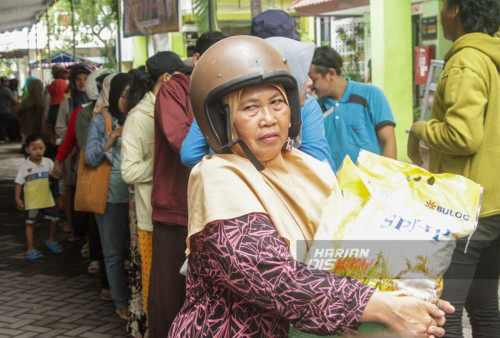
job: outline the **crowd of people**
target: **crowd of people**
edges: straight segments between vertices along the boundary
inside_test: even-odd
[[[64,195],[66,229],[75,238],[86,238],[81,255],[92,258],[87,271],[102,274],[100,298],[114,302],[117,316],[127,321],[127,333],[134,337],[199,337],[288,336],[291,324],[297,330],[318,335],[355,333],[362,322],[380,322],[396,335],[426,336],[461,335],[461,315],[464,303],[471,317],[475,336],[500,336],[500,320],[497,295],[499,268],[498,180],[493,173],[499,157],[495,156],[500,84],[500,5],[489,0],[445,0],[442,14],[445,36],[454,42],[436,93],[431,121],[416,123],[411,129],[408,147],[409,158],[420,165],[419,138],[431,147],[431,171],[463,174],[484,186],[483,208],[478,228],[468,243],[473,252],[463,253],[468,240],[460,241],[445,279],[443,299],[437,305],[412,297],[398,297],[374,289],[354,279],[314,269],[296,259],[313,239],[321,216],[321,206],[332,191],[336,171],[347,154],[355,162],[361,148],[396,159],[395,119],[384,93],[373,85],[356,82],[342,76],[342,58],[332,47],[319,47],[297,40],[292,19],[283,11],[269,10],[253,18],[251,36],[227,36],[220,32],[202,33],[195,46],[192,68],[171,51],[160,52],[148,58],[144,66],[122,73],[76,64],[67,71],[55,66],[52,83],[44,90],[41,80],[31,79],[22,102],[2,89],[2,102],[9,102],[9,111],[2,103],[2,123],[12,141],[5,112],[19,118],[20,136],[27,156],[16,177],[15,197],[18,208],[26,213],[26,259],[41,259],[44,255],[34,247],[34,223],[42,216],[51,222],[51,233],[45,244],[53,254],[64,254],[57,237],[59,227],[58,194]],[[80,206],[79,199],[90,192],[78,189],[84,174],[102,169],[93,184],[103,187],[100,196],[91,196],[103,209],[92,212]],[[445,314],[453,319],[446,325]]]

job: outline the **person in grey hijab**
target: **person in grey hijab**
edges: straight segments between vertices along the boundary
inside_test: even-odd
[[[325,135],[322,111],[316,100],[311,96],[308,93],[312,85],[312,80],[308,77],[308,73],[315,48],[313,44],[299,41],[289,38],[279,36],[264,39],[269,43],[278,49],[285,56],[298,83],[298,88],[301,88],[301,113],[302,125],[301,132],[298,137],[294,139],[294,147],[295,147],[321,161],[328,162],[333,171],[336,172],[336,166],[330,155],[330,150]],[[203,156],[209,154],[210,150],[195,120],[189,132],[184,141],[181,150],[181,160],[183,164],[190,168],[197,164],[201,160]]]

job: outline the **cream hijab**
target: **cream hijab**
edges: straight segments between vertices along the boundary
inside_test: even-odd
[[[110,85],[111,81],[116,74],[117,73],[114,73],[109,75],[104,78],[101,92],[99,94],[94,107],[94,113],[96,113],[101,112],[104,107],[108,107],[109,105],[109,100],[108,102],[109,97]]]
[[[316,232],[319,222],[322,205],[333,189],[336,178],[329,166],[296,149],[286,154],[280,152],[274,159],[262,163],[266,169],[259,172],[243,154],[241,148],[233,147],[234,154],[218,154],[205,157],[191,172],[188,189],[188,199],[189,213],[187,247],[186,252],[189,256],[190,246],[190,236],[202,231],[209,222],[232,219],[252,213],[264,213],[268,215],[280,236],[284,238],[290,248],[291,254],[297,259],[303,259]],[[243,89],[227,95],[224,100],[230,107],[232,113],[238,107]],[[286,97],[283,87],[277,86],[282,93]],[[231,121],[235,121],[232,114]]]

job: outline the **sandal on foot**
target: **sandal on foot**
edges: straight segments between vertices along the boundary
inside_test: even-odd
[[[34,249],[26,253],[26,258],[31,260],[35,260],[39,259],[43,257],[42,253],[38,250]]]
[[[88,258],[90,255],[89,247],[88,243],[85,243],[82,248],[80,252],[81,252],[81,256],[84,258]]]
[[[101,289],[101,293],[100,298],[105,301],[111,301],[113,300],[111,294],[110,290],[108,289],[103,289],[105,288]]]
[[[63,250],[61,246],[58,241],[50,242],[48,239],[45,243],[48,248],[55,254],[62,254]]]
[[[115,312],[120,318],[124,320],[128,320],[129,319],[128,314],[128,307],[124,307],[126,308],[116,308]]]
[[[89,274],[96,274],[100,272],[101,271],[100,262],[97,260],[95,260],[90,262],[87,269]]]

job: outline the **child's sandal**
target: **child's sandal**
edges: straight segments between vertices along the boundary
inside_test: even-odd
[[[42,253],[38,250],[34,249],[26,253],[26,258],[31,260],[35,260],[39,259],[43,257]]]
[[[48,248],[55,254],[62,254],[63,250],[61,246],[58,241],[50,242],[48,239],[45,243]]]

